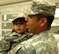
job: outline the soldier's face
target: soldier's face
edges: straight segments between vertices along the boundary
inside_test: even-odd
[[[22,33],[26,31],[27,29],[27,27],[25,23],[23,24],[22,24],[18,22],[16,22],[13,26],[13,27],[15,31],[15,32],[20,33]]]
[[[28,31],[33,33],[37,33],[38,32],[38,28],[40,28],[40,22],[36,19],[37,18],[33,16],[33,17],[30,18],[30,17],[25,18],[26,22],[27,21],[26,25],[27,24]]]

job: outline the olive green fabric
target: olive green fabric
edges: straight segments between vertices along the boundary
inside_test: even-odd
[[[36,34],[31,38],[26,41],[23,42],[19,44],[8,53],[10,54],[58,54],[58,50],[57,43],[55,39],[52,34],[51,34],[47,31],[43,31],[45,32],[42,32],[38,34]]]
[[[19,34],[15,32],[11,32],[5,35],[3,40],[0,41],[0,54],[7,54],[7,52],[13,48],[21,42],[28,39],[32,37],[32,34],[28,33],[27,32],[23,34]]]

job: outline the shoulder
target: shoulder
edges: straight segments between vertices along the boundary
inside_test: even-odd
[[[12,31],[4,35],[4,39],[7,40],[8,40],[13,36],[13,32]]]
[[[9,32],[4,35],[5,37],[10,35],[14,32],[11,31]]]
[[[17,46],[8,53],[13,54],[36,54],[36,51],[34,47],[30,45],[29,46],[21,45],[21,44]]]
[[[29,46],[25,47],[24,46],[20,49],[18,49],[16,53],[19,54],[19,53],[21,54],[25,53],[23,54],[36,54],[36,51],[34,47],[33,46]]]

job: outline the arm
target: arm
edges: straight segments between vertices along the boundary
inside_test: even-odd
[[[0,40],[0,54],[7,54],[8,51],[10,46],[10,42],[8,40],[7,42],[4,35],[3,39]]]
[[[17,50],[16,54],[36,54],[36,52],[34,48],[35,47],[30,46],[28,47],[24,48],[26,47],[21,47],[21,48]]]
[[[11,51],[7,53],[11,54],[36,54],[36,52],[33,46],[26,47],[20,44],[18,45],[14,48],[11,50],[9,50]]]
[[[33,46],[25,47],[24,46],[18,49],[16,53],[14,54],[57,54],[56,49],[53,44],[51,45],[48,43],[43,43],[38,46],[34,48]],[[37,49],[37,47],[38,47],[38,48]],[[36,49],[35,50],[35,48],[36,48]]]

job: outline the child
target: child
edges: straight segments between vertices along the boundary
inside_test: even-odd
[[[26,22],[24,17],[20,17],[18,18],[17,18],[12,21],[13,25],[13,28],[11,32],[5,35],[3,40],[1,41],[0,42],[0,46],[1,50],[0,48],[0,53],[4,54],[8,54],[6,53],[13,48],[18,44],[23,41],[28,39],[32,37],[32,34],[28,33],[27,30]]]

